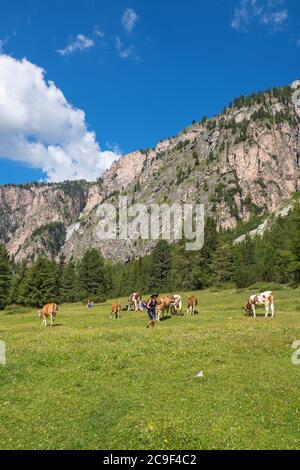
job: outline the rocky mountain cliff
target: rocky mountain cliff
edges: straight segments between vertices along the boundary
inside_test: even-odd
[[[211,119],[204,118],[200,123],[194,123],[175,137],[161,141],[155,148],[135,152],[120,159],[95,184],[82,181],[57,184],[35,184],[19,186],[0,186],[0,238],[16,261],[23,259],[33,260],[39,253],[54,258],[62,252],[68,257],[80,257],[88,246],[97,246],[107,258],[126,260],[133,256],[140,256],[151,251],[154,242],[129,241],[99,241],[96,230],[98,220],[97,209],[102,202],[116,203],[118,195],[127,195],[129,203],[205,203],[206,214],[216,217],[219,229],[234,229],[240,220],[248,221],[252,214],[268,214],[277,211],[292,194],[300,190],[300,103],[292,97],[300,86],[299,80],[290,86],[238,98],[221,114]]]

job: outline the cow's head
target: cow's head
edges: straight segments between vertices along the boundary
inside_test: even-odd
[[[37,311],[37,314],[40,319],[42,318],[42,310],[38,310],[40,311]]]
[[[246,305],[243,308],[244,311],[249,315],[250,315],[252,311],[252,308],[249,300]]]

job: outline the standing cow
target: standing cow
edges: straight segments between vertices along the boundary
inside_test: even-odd
[[[244,309],[249,315],[253,315],[254,318],[256,318],[256,307],[261,306],[265,306],[266,313],[265,316],[266,319],[269,315],[270,309],[273,317],[275,317],[275,313],[274,296],[273,292],[269,291],[266,292],[260,294],[252,295],[249,299]]]
[[[198,304],[198,300],[196,296],[193,295],[188,298],[188,304],[187,313],[191,315],[195,315],[195,310]]]
[[[142,308],[142,297],[141,293],[138,292],[134,293],[133,293],[128,300],[129,304],[128,309],[129,312],[133,303],[136,312],[144,310]]]
[[[111,311],[110,318],[111,320],[114,316],[115,319],[120,319],[121,306],[118,300],[117,302],[112,305],[112,309]]]
[[[157,308],[156,307],[157,320],[160,321],[161,317],[164,319],[165,319],[165,313],[169,314],[170,308],[172,308],[173,302],[173,298],[168,296],[167,297],[159,298]]]
[[[39,317],[42,321],[43,326],[48,326],[47,319],[50,318],[51,326],[53,326],[58,310],[58,305],[54,303],[50,304],[48,304],[43,307],[38,313]]]
[[[183,307],[182,298],[180,295],[174,295],[172,296],[172,300],[171,311],[172,315],[177,315],[181,316],[182,314]]]

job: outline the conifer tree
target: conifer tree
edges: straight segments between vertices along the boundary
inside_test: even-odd
[[[291,257],[290,255],[291,263],[291,269],[294,276],[294,280],[297,284],[300,283],[300,204],[297,204],[291,218],[290,231],[290,249]]]
[[[257,275],[255,261],[255,242],[247,235],[245,242],[236,247],[234,261],[235,273],[234,278],[236,285],[240,288],[244,287],[248,287],[257,280]]]
[[[234,278],[234,261],[231,248],[229,245],[219,242],[218,246],[214,252],[212,257],[211,268],[213,275],[212,281],[214,285],[218,287],[223,286],[232,282]]]
[[[8,303],[8,296],[11,284],[12,276],[12,268],[10,259],[7,251],[4,245],[0,243],[0,310],[4,309]]]
[[[67,264],[66,258],[64,254],[62,252],[59,257],[59,260],[57,264],[56,265],[56,289],[59,295],[59,298],[61,302],[61,285],[63,273],[64,269]]]
[[[27,263],[26,261],[22,261],[19,265],[16,266],[9,294],[9,304],[17,304],[21,305],[24,304],[23,292],[24,286],[24,282],[26,282],[26,280],[28,273],[28,268]]]
[[[157,244],[153,252],[152,257],[152,261],[150,271],[150,289],[155,290],[161,292],[167,291],[170,286],[171,257],[171,250],[170,246],[166,240],[160,240]]]
[[[84,255],[82,259],[79,263],[78,270],[79,286],[80,290],[81,300],[86,300],[90,298],[95,301],[101,301],[105,300],[107,291],[107,282],[105,270],[104,261],[102,256],[99,251],[94,248],[87,250]]]
[[[60,296],[61,302],[74,302],[80,299],[76,290],[77,284],[77,276],[75,263],[71,260],[69,263],[64,266],[61,277],[60,288]]]
[[[24,282],[22,290],[22,297],[24,300],[24,304],[29,306],[40,307],[48,303],[59,302],[59,294],[57,290],[57,267],[55,263],[47,260],[41,257],[40,256],[29,271]]]

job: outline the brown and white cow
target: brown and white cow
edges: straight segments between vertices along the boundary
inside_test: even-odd
[[[135,310],[136,312],[142,310],[142,297],[141,293],[137,292],[135,293],[134,293],[129,297],[128,302],[129,302],[128,311],[130,311],[132,303],[134,304]]]
[[[172,300],[171,311],[172,315],[182,315],[183,306],[182,297],[179,295],[176,294],[172,296]]]
[[[269,315],[270,309],[273,317],[275,317],[275,313],[274,296],[273,292],[269,291],[260,294],[252,295],[249,299],[244,309],[250,316],[252,314],[256,319],[256,307],[261,306],[265,306],[266,313],[265,316],[266,319]]]
[[[110,318],[111,320],[114,316],[115,319],[120,319],[121,306],[118,300],[117,302],[112,305],[112,309],[111,311]]]
[[[167,296],[158,299],[158,303],[156,309],[157,319],[159,322],[162,316],[163,320],[165,317],[165,313],[167,313],[168,314],[174,302],[173,298],[169,296]]]
[[[47,319],[50,318],[51,326],[53,326],[54,321],[56,317],[58,310],[58,305],[54,303],[52,303],[44,306],[38,313],[39,317],[42,321],[43,326],[48,326]]]
[[[198,304],[198,300],[196,296],[193,295],[188,298],[188,304],[187,313],[191,315],[195,315],[195,310]]]

